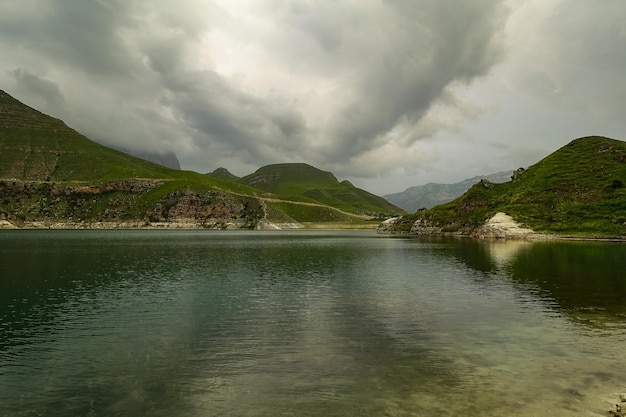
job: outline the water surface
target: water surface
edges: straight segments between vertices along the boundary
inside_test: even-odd
[[[616,243],[584,242],[505,242],[388,237],[363,232],[60,231],[7,231],[0,233],[0,416],[466,416],[603,416],[626,387],[626,245]]]

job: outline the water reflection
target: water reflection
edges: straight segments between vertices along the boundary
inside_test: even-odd
[[[196,415],[200,414],[271,415],[382,415],[390,406],[408,413],[415,407],[410,393],[436,391],[456,381],[452,360],[440,353],[430,327],[423,326],[425,312],[403,291],[416,285],[406,273],[406,262],[414,263],[411,253],[399,252],[392,241],[373,244],[361,236],[310,234],[231,234],[165,233],[157,236],[134,232],[56,232],[49,234],[23,232],[16,241],[3,236],[0,267],[0,315],[3,324],[0,333],[0,382],[7,387],[0,395],[6,413],[58,415]]]
[[[624,325],[626,318],[626,244],[615,242],[567,241],[545,241],[535,242],[525,241],[475,240],[458,240],[455,244],[446,246],[447,253],[487,276],[497,276],[512,280],[524,294],[531,294],[537,298],[543,300],[551,307],[582,323],[594,326],[603,326]]]
[[[566,310],[571,317],[586,323],[601,325],[624,322],[626,318],[626,245],[619,243],[595,242],[538,242],[519,254],[511,266],[510,270],[514,281],[522,283],[531,283],[540,287],[542,292],[557,301],[561,309]]]
[[[590,285],[582,276],[597,270],[590,264],[602,262],[600,292],[625,290],[611,280],[623,251],[604,257],[614,249],[604,249],[587,260],[583,244],[570,262],[571,246],[563,249],[520,242],[482,242],[467,240],[386,238],[355,233],[42,232],[0,234],[0,415],[153,415],[174,416],[217,415],[402,416],[433,415],[549,415],[558,400],[558,411],[597,410],[599,393],[626,371],[613,363],[621,353],[612,342],[618,335],[598,340],[583,336],[560,316],[582,310],[579,306],[600,306],[617,318],[617,298],[597,295],[585,301],[582,295]],[[572,266],[581,276],[568,282]],[[563,288],[574,282],[577,289]]]

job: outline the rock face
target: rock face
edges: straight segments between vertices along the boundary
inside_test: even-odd
[[[193,223],[205,228],[255,228],[262,213],[261,205],[257,203],[253,208],[255,200],[245,201],[233,201],[216,192],[199,193],[178,191],[169,194],[160,200],[151,208],[146,211],[145,217],[151,223],[180,222]],[[257,211],[257,215],[251,215],[253,211]]]
[[[437,226],[432,224],[427,221],[419,219],[413,225],[410,230],[409,234],[420,235],[429,235],[433,236],[440,235],[450,234],[452,233],[445,232],[442,227]]]
[[[426,220],[420,219],[416,220],[404,233],[412,235],[439,236],[468,236],[480,238],[515,239],[537,239],[544,238],[546,235],[539,234],[528,228],[524,227],[518,223],[510,216],[504,213],[500,212],[485,222],[485,224],[473,230],[460,230],[450,231],[444,226],[433,224]],[[389,219],[379,225],[377,232],[383,234],[398,233],[398,223],[402,221],[401,217]]]
[[[392,229],[395,224],[399,219],[399,217],[394,217],[386,220],[381,223],[378,227],[377,232],[383,234],[387,234],[392,233]]]
[[[217,191],[194,191],[189,189],[175,191],[162,195],[162,188],[167,186],[167,181],[151,180],[127,180],[109,183],[82,185],[78,183],[67,185],[48,182],[25,182],[17,180],[0,181],[0,228],[19,227],[80,228],[118,228],[155,227],[237,229],[253,229],[265,215],[264,207],[257,198],[224,194]]]
[[[258,230],[290,230],[301,229],[304,227],[302,224],[293,222],[287,223],[282,223],[270,222],[265,220],[261,220],[257,225],[255,229]]]
[[[521,176],[525,171],[525,170],[522,166],[514,171],[511,177],[511,180],[516,180],[521,177]]]
[[[504,213],[498,212],[481,227],[474,232],[474,236],[483,238],[488,237],[493,238],[516,239],[523,238],[536,237],[537,235],[533,230],[523,227],[510,216]]]
[[[6,220],[0,220],[0,229],[16,229],[17,227],[12,223]]]

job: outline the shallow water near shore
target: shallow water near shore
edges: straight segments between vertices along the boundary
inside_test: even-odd
[[[601,242],[511,242],[381,236],[368,232],[42,231],[3,231],[0,235],[0,416],[459,416],[604,416],[626,389],[626,244]]]

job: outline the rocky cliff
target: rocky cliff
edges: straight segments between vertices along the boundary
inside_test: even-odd
[[[105,228],[136,227],[209,228],[215,229],[234,228],[254,228],[265,215],[263,205],[255,198],[228,194],[212,191],[177,190],[166,193],[167,181],[153,180],[126,180],[115,182],[96,184],[37,182],[28,182],[16,180],[2,180],[0,184],[0,228],[23,227],[78,228],[100,227]]]

